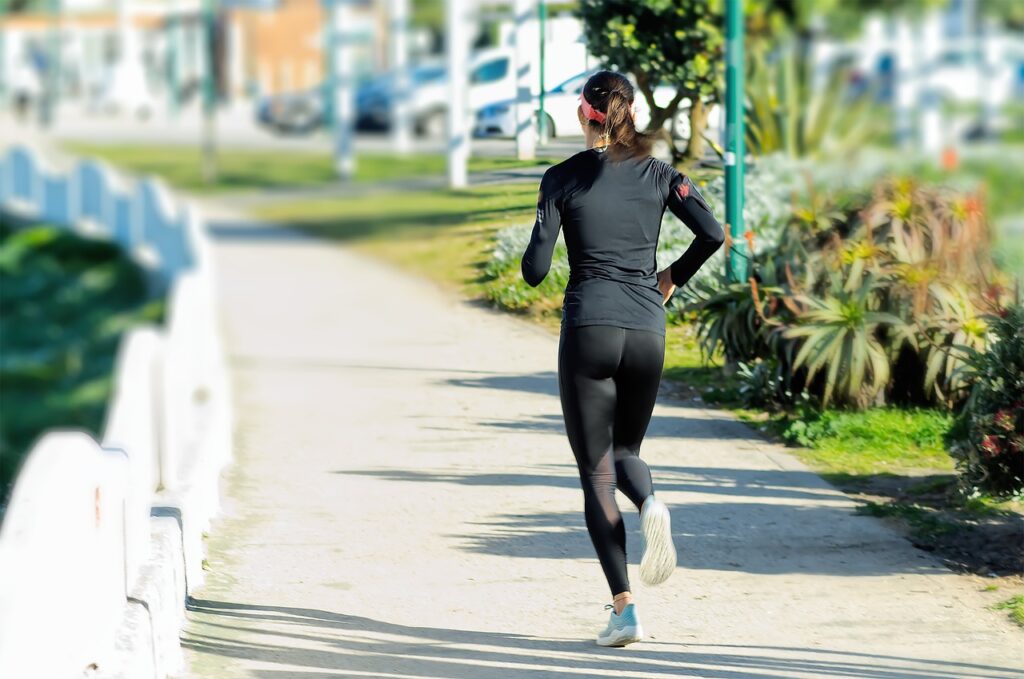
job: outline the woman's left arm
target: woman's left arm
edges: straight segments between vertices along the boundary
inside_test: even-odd
[[[714,216],[710,207],[701,195],[691,180],[677,171],[674,171],[669,186],[667,205],[671,212],[691,230],[695,237],[689,246],[675,262],[663,273],[676,288],[685,285],[704,263],[709,258],[721,247],[725,239],[723,227]]]
[[[552,175],[551,170],[546,171],[541,183],[538,198],[536,219],[529,244],[524,253],[521,264],[522,276],[530,286],[535,287],[541,283],[550,269],[553,251],[561,224],[561,216],[556,195],[557,185]]]

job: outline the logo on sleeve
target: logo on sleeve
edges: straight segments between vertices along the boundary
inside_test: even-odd
[[[689,182],[684,179],[684,181],[678,185],[676,190],[679,195],[681,199],[686,199],[689,195],[690,191]]]

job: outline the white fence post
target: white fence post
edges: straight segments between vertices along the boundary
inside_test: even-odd
[[[0,532],[0,677],[32,676],[47,677],[80,676],[92,664],[101,664],[112,650],[114,632],[125,608],[125,553],[124,508],[127,480],[127,461],[121,453],[103,450],[86,434],[79,432],[55,432],[46,435],[30,452],[19,475]]]
[[[141,566],[149,556],[150,511],[155,485],[159,429],[159,367],[163,340],[154,328],[139,328],[132,331],[122,340],[115,369],[115,385],[103,432],[102,445],[107,448],[124,450],[127,456],[129,480],[126,507],[127,558],[126,587],[130,589]]]
[[[74,214],[76,222],[82,225],[87,231],[104,233],[107,237],[117,240],[112,204],[114,195],[112,173],[107,166],[92,160],[78,163],[72,172],[72,180],[75,185],[75,199]]]
[[[70,224],[73,220],[72,189],[72,183],[70,178],[62,175],[43,174],[40,178],[40,191],[41,197],[39,211],[41,221],[53,225]]]
[[[41,199],[40,175],[37,158],[27,147],[13,147],[7,152],[5,162],[9,176],[9,188],[5,202],[20,212],[34,213],[38,211]]]

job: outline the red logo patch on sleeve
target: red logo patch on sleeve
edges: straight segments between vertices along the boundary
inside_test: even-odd
[[[682,199],[688,198],[689,194],[689,184],[684,180],[677,188],[677,192]]]

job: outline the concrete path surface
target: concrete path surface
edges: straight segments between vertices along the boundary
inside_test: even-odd
[[[225,509],[209,536],[209,579],[192,603],[185,639],[190,677],[263,679],[347,677],[663,677],[1015,677],[1024,666],[1024,636],[988,605],[977,580],[953,575],[875,519],[854,515],[852,501],[725,413],[662,398],[642,453],[652,466],[657,490],[671,509],[681,562],[672,579],[657,589],[633,586],[649,640],[624,649],[598,649],[591,640],[608,618],[603,606],[610,598],[583,524],[581,493],[563,431],[555,378],[557,337],[521,321],[459,301],[436,287],[336,246],[287,231],[221,216],[214,227],[222,308],[235,384],[239,430],[235,464],[224,483]],[[632,575],[639,557],[638,517],[627,514]]]

